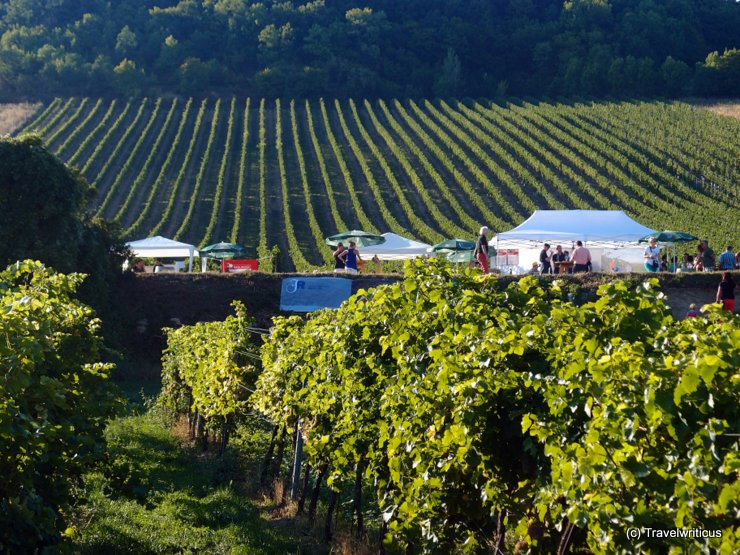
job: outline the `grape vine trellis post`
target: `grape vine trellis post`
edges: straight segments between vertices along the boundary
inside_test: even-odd
[[[300,483],[301,464],[303,455],[303,448],[302,421],[300,418],[296,425],[296,438],[293,468],[293,472],[290,496],[292,500],[295,500],[298,494]]]
[[[296,441],[296,447],[294,461],[294,469],[291,488],[291,499],[295,500],[298,494],[300,482],[300,471],[302,456],[302,435],[299,427],[297,434]]]

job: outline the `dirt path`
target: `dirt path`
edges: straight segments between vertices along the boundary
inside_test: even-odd
[[[41,107],[42,103],[0,103],[0,136],[9,135],[18,129],[36,113]]]
[[[740,99],[719,99],[715,100],[694,98],[690,98],[685,100],[687,103],[701,107],[719,115],[733,117],[740,120]],[[0,133],[2,128],[1,121],[1,113],[0,116]]]

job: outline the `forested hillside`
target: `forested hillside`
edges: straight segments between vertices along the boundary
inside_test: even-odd
[[[640,95],[670,97],[689,93],[704,96],[738,94],[740,83],[740,3],[733,0],[491,0],[350,0],[315,1],[167,0],[0,0],[0,100],[39,99],[60,95],[125,96],[171,92],[198,96],[213,91],[261,97],[430,97],[522,95]]]
[[[200,100],[156,97],[110,101],[86,97],[54,100],[34,115],[23,130],[40,134],[51,151],[81,172],[97,188],[89,206],[93,213],[120,224],[129,240],[159,234],[199,245],[223,240],[245,244],[254,255],[265,256],[274,244],[283,252],[283,269],[309,270],[326,265],[332,258],[322,239],[345,229],[360,228],[380,232],[390,231],[432,243],[451,237],[474,237],[482,224],[498,232],[518,225],[536,209],[622,209],[645,225],[658,229],[673,227],[709,238],[716,247],[739,237],[740,121],[682,103],[634,102],[586,103],[378,100],[273,100],[229,97]]]

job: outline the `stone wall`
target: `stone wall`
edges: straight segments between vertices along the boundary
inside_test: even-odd
[[[162,327],[223,319],[234,311],[229,306],[234,299],[243,302],[258,327],[269,328],[272,317],[279,314],[281,285],[283,277],[295,277],[300,274],[266,274],[262,273],[240,274],[164,274],[130,274],[123,278],[118,296],[118,328],[124,331],[123,348],[158,361],[164,344]],[[675,318],[683,318],[691,302],[701,306],[714,301],[720,273],[696,274],[657,274]],[[583,302],[595,299],[598,286],[616,277],[608,274],[581,274],[573,276],[557,276],[579,291],[577,302]],[[353,291],[399,280],[399,275],[367,276],[343,276],[353,279]],[[646,278],[645,274],[619,275],[635,286]],[[503,276],[499,278],[500,287],[505,287],[520,276]],[[556,276],[547,276],[539,279],[553,280]],[[740,282],[740,273],[734,278]],[[313,273],[305,277],[317,277]]]

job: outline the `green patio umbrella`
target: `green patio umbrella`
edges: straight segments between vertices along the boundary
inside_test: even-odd
[[[362,247],[380,245],[386,241],[385,237],[377,234],[360,230],[350,230],[326,238],[325,241],[328,246],[337,247],[341,241],[346,246],[349,241],[354,241],[358,247]]]
[[[200,254],[209,258],[217,259],[221,260],[225,259],[242,258],[247,257],[247,252],[245,247],[235,244],[223,242],[213,244],[199,250]]]
[[[670,230],[667,230],[647,235],[639,240],[639,243],[648,242],[650,238],[654,237],[658,243],[676,243],[689,242],[698,240],[698,237],[684,232]]]
[[[663,230],[665,231],[658,232],[644,236],[638,241],[641,243],[648,242],[650,238],[655,238],[658,244],[659,243],[671,245],[673,252],[669,269],[673,266],[674,267],[671,271],[675,270],[674,261],[678,264],[677,257],[677,250],[676,245],[679,243],[684,243],[697,241],[698,237],[688,233],[670,230]]]
[[[475,247],[475,242],[458,239],[450,239],[452,240],[447,240],[434,245],[427,250],[430,252],[443,252],[447,251],[451,252],[472,251]]]
[[[453,263],[462,264],[468,264],[471,262],[477,261],[473,254],[474,250],[461,250],[463,251],[451,252],[447,255],[447,260]]]

